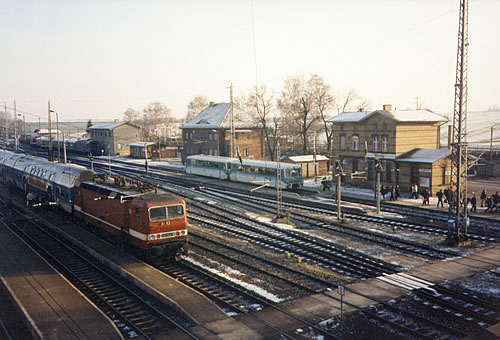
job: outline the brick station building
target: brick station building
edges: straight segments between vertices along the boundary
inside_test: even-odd
[[[414,110],[402,111],[392,110],[391,105],[384,105],[383,110],[377,110],[369,112],[344,112],[327,120],[332,124],[333,132],[333,158],[342,162],[345,174],[344,182],[366,187],[374,187],[376,179],[375,161],[379,161],[382,165],[382,170],[380,174],[381,184],[386,186],[399,185],[402,191],[408,191],[411,183],[417,183],[421,189],[429,188],[433,194],[440,189],[448,188],[451,169],[450,150],[446,149],[440,149],[440,127],[448,120],[430,110]]]

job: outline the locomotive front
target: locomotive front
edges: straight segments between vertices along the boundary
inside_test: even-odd
[[[185,201],[171,195],[163,194],[150,197],[144,197],[144,202],[142,215],[146,216],[143,220],[147,235],[146,241],[152,257],[156,257],[160,256],[173,257],[177,257],[184,252],[187,243],[188,235],[186,208]]]
[[[125,241],[142,256],[149,258],[165,257],[170,258],[179,257],[184,251],[187,244],[188,233],[186,211],[186,204],[184,200],[163,190],[150,188],[146,189],[117,177],[101,179],[97,178],[92,182],[82,182],[77,187],[75,198],[74,211],[76,217],[109,235],[115,241],[121,243]]]

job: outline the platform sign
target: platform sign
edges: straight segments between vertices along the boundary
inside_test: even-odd
[[[345,294],[345,290],[344,286],[340,285],[339,284],[337,291],[339,295],[344,296]]]

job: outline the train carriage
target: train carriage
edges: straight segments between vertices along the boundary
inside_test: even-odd
[[[186,173],[191,174],[221,179],[258,185],[267,185],[272,187],[276,187],[277,170],[278,164],[277,162],[244,159],[241,160],[233,158],[203,155],[187,156]],[[303,178],[301,175],[301,169],[300,165],[285,163],[280,163],[281,181],[281,187],[289,189],[295,189],[303,186]]]

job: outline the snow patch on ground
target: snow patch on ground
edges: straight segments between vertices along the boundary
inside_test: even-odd
[[[228,273],[236,274],[237,275],[244,276],[245,274],[238,271],[229,267],[225,266],[228,270],[222,271],[218,270],[214,268],[210,268],[195,260],[190,258],[185,258],[186,261],[190,262],[195,265],[224,278],[250,291],[252,291],[261,296],[275,303],[279,303],[285,301],[285,299],[282,299],[267,291],[262,288],[246,282],[234,278],[226,274]]]

